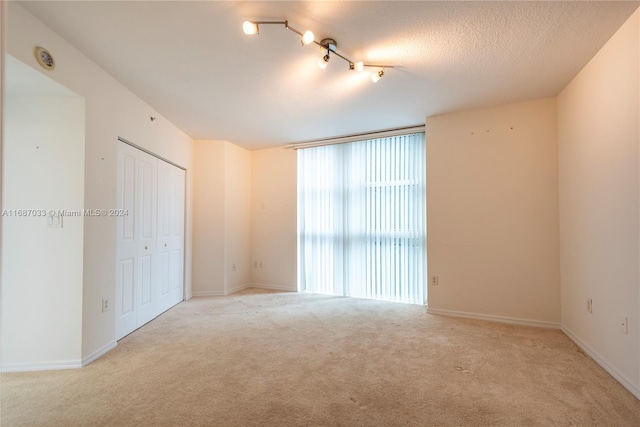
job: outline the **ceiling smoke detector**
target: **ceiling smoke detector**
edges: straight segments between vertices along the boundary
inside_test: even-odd
[[[55,68],[55,62],[53,57],[50,52],[46,49],[39,46],[35,48],[35,56],[39,64],[45,69],[50,71]]]

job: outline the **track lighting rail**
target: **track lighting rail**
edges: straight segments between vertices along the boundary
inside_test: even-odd
[[[259,25],[282,25],[287,29],[295,33],[301,37],[302,46],[313,43],[328,51],[322,59],[317,62],[321,69],[325,69],[331,55],[335,55],[348,63],[349,70],[354,70],[361,71],[366,67],[381,69],[371,76],[373,82],[377,82],[384,74],[384,69],[389,68],[394,68],[394,65],[381,65],[364,63],[363,61],[355,62],[343,55],[337,52],[337,44],[333,38],[326,38],[319,42],[315,40],[315,37],[311,31],[302,32],[290,26],[287,20],[283,21],[245,21],[243,24],[243,31],[249,35],[259,34]]]

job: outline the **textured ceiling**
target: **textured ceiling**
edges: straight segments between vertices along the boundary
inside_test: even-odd
[[[154,2],[88,2],[28,1],[21,4],[193,138],[226,140],[253,150],[313,139],[419,124],[428,116],[453,111],[554,96],[575,76],[638,6],[638,2],[310,2]],[[242,21],[247,20],[288,20],[295,29],[314,31],[317,40],[330,36],[338,42],[338,52],[356,61],[396,65],[375,85],[367,74],[347,70],[347,64],[335,57],[324,72],[315,65],[322,53],[316,45],[301,47],[298,36],[280,26],[261,26],[259,36],[246,36],[242,31]]]

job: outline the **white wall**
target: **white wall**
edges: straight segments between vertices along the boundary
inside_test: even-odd
[[[293,291],[297,290],[297,157],[296,150],[273,148],[252,152],[251,217],[251,252],[252,282],[257,286]]]
[[[7,90],[4,106],[4,129],[3,206],[9,211],[2,219],[4,231],[2,246],[4,268],[2,279],[3,329],[2,352],[3,370],[44,369],[54,366],[80,366],[82,333],[83,217],[62,217],[62,228],[47,228],[47,213],[50,209],[81,210],[84,205],[84,129],[85,110],[84,99],[61,87],[55,82],[16,60],[8,56]],[[10,214],[13,209],[38,209],[37,216],[15,216]],[[40,94],[20,92],[29,85],[40,88]],[[16,83],[16,78],[28,84],[22,87]]]
[[[251,253],[251,153],[247,150],[227,142],[225,153],[225,233],[225,267],[227,274],[227,280],[224,291],[228,294],[247,287],[251,281],[250,257]]]
[[[8,4],[8,52],[33,68],[41,70],[34,57],[33,52],[35,46],[45,46],[53,55],[56,61],[56,69],[46,74],[86,99],[85,191],[85,208],[116,208],[116,184],[117,138],[121,136],[187,169],[187,195],[185,258],[185,283],[187,296],[191,293],[191,213],[193,193],[192,160],[193,150],[191,138],[178,129],[103,70],[26,11],[16,1]],[[101,313],[101,299],[107,298],[113,301],[115,297],[115,275],[116,225],[115,218],[86,218],[84,227],[83,278],[82,357],[86,363],[97,355],[114,345],[115,330],[114,311]],[[158,118],[152,122],[149,118],[151,114]]]
[[[225,295],[247,287],[251,283],[249,262],[250,256],[250,202],[251,152],[225,141],[195,141],[195,151],[194,168],[195,175],[194,226],[193,291],[194,296]]]
[[[559,95],[558,104],[562,311],[562,325],[564,330],[617,378],[640,398],[639,333],[640,259],[639,243],[640,227],[640,177],[639,173],[640,139],[639,132],[640,94],[640,12],[636,11],[601,50]],[[629,316],[629,335],[619,331],[619,315]],[[586,298],[593,299],[593,313],[587,313]]]
[[[293,291],[297,289],[297,258],[296,151],[277,148],[250,152],[225,141],[195,141],[194,168],[195,172],[194,229],[193,288],[194,296],[226,295],[249,286]]]
[[[224,204],[225,192],[224,179],[225,157],[225,141],[203,141],[195,140],[194,145],[194,194],[193,227],[194,231],[193,242],[193,284],[192,288],[194,296],[215,295],[224,294],[225,284],[225,213]]]
[[[560,319],[559,292],[559,254],[556,113],[555,98],[431,117],[426,122],[427,156],[427,188],[428,266],[429,275],[438,275],[439,284],[428,288],[428,311],[491,318],[499,317],[541,325],[556,326]]]

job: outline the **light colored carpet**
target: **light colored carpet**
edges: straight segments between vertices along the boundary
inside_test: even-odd
[[[297,425],[356,426],[439,425],[444,426],[485,425],[579,425],[640,426],[640,402],[559,331],[531,328],[428,315],[424,307],[346,298],[249,290],[227,297],[195,299],[182,303],[119,342],[118,347],[84,369],[2,375],[2,426],[175,426],[198,425],[242,426],[260,425],[277,426]]]

